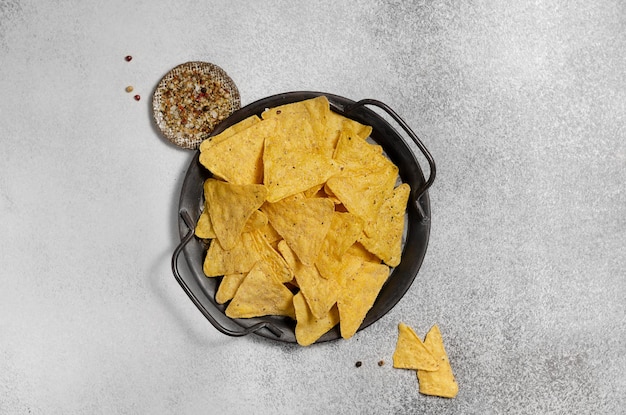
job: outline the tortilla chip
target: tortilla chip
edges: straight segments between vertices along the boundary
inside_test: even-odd
[[[267,224],[260,228],[259,231],[267,241],[272,247],[276,248],[278,242],[282,240],[282,237],[274,228],[269,222],[268,220]]]
[[[361,243],[357,242],[350,247],[346,252],[346,255],[350,255],[355,256],[359,258],[363,261],[378,263],[382,262],[378,257],[367,250]]]
[[[280,106],[264,111],[261,116],[264,120],[269,119],[277,119],[280,123],[291,124],[308,124],[316,143],[321,144],[327,152],[328,157],[331,157],[335,144],[332,139],[328,139],[326,126],[328,118],[331,114],[329,101],[324,95],[313,98]]]
[[[225,314],[231,318],[248,318],[269,315],[281,315],[295,318],[295,312],[293,302],[293,294],[285,285],[274,278],[271,271],[265,262],[259,260],[245,278],[237,290],[235,295],[226,309]]]
[[[322,277],[327,278],[332,278],[335,273],[335,264],[340,261],[345,253],[351,245],[353,245],[362,232],[363,222],[359,217],[350,213],[334,212],[331,222],[331,225],[322,244],[320,252],[315,262],[315,264]]]
[[[382,154],[382,146],[372,144],[360,138],[352,130],[342,130],[332,158],[342,167],[340,175],[345,176],[353,175],[363,169],[372,170],[379,170],[385,167],[395,166],[390,160]]]
[[[304,199],[280,201],[275,203],[265,203],[261,209],[268,217],[269,221],[290,247],[296,254],[302,263],[309,266],[314,264],[330,226],[334,209],[334,203],[328,199],[312,198]]]
[[[252,232],[256,230],[260,230],[264,228],[268,223],[268,218],[264,213],[259,210],[254,210],[250,217],[244,226],[243,232]]]
[[[280,253],[274,249],[264,237],[261,231],[256,231],[251,233],[251,235],[255,249],[262,261],[265,261],[274,278],[283,283],[291,281],[294,276],[293,270]]]
[[[328,110],[328,101],[324,99],[316,99],[299,102],[275,108],[263,114],[264,119],[275,119],[278,123],[273,135],[266,138],[263,156],[264,172],[264,183],[268,189],[268,201],[275,202],[295,193],[302,192],[323,183],[334,174],[339,171],[339,166],[331,159],[334,149],[325,136],[325,115]]]
[[[227,250],[232,249],[237,241],[243,230],[246,223],[254,211],[258,209],[263,203],[267,195],[267,191],[263,185],[254,184],[244,185],[231,184],[211,178],[205,181],[204,186],[204,192],[206,200],[206,204],[214,230],[223,248]]]
[[[337,303],[340,316],[340,324],[341,334],[344,339],[350,338],[355,334],[373,305],[382,287],[389,275],[390,270],[386,265],[367,262],[363,262],[361,266],[356,272],[342,280],[341,292]]]
[[[201,153],[209,150],[213,145],[217,144],[231,136],[239,132],[244,130],[253,125],[261,121],[261,119],[257,115],[253,115],[227,128],[223,131],[216,135],[203,140],[199,147]]]
[[[394,267],[400,264],[402,249],[402,240],[405,223],[404,220],[408,198],[410,193],[410,185],[403,183],[395,189],[390,197],[384,201],[376,217],[367,223],[362,234],[359,239],[363,246],[378,257],[389,266]]]
[[[317,318],[322,318],[327,315],[332,306],[336,303],[339,290],[338,282],[333,279],[328,280],[323,278],[315,266],[307,266],[301,263],[285,241],[281,241],[277,247],[294,272],[297,285],[304,296],[311,312]]]
[[[252,236],[248,233],[243,233],[233,248],[229,250],[225,250],[217,239],[212,240],[206,254],[203,266],[203,272],[208,277],[213,277],[236,273],[245,273],[251,270],[254,265],[261,257],[255,248]]]
[[[331,177],[327,182],[327,186],[335,197],[339,199],[348,211],[360,217],[367,222],[374,219],[378,213],[384,201],[391,196],[397,179],[398,168],[392,164],[373,171],[366,169],[362,169],[348,176]]]
[[[458,392],[458,385],[456,381],[450,365],[449,359],[445,350],[442,337],[439,329],[436,324],[426,335],[424,343],[425,346],[439,363],[439,369],[436,371],[430,371],[418,370],[417,375],[419,383],[419,392],[426,395],[431,395],[448,398],[454,398]]]
[[[235,273],[226,275],[222,278],[215,296],[215,299],[218,304],[223,304],[231,300],[234,296],[237,290],[243,281],[247,274],[245,273]]]
[[[397,368],[430,371],[438,370],[439,366],[438,362],[414,331],[412,328],[403,323],[399,323],[398,328],[398,338],[395,351],[393,355],[393,367]]]
[[[296,317],[296,321],[295,334],[297,342],[302,346],[308,346],[316,341],[327,332],[339,323],[339,313],[335,305],[322,317],[316,317],[311,311],[301,291],[293,297],[293,301]]]
[[[216,238],[216,235],[210,220],[210,215],[209,217],[208,209],[204,209],[201,214],[196,224],[195,230],[195,234],[198,238],[205,239],[211,239]]]
[[[329,111],[326,118],[326,134],[329,138],[336,145],[342,132],[349,131],[358,137],[364,140],[371,134],[372,130],[371,126],[364,125],[356,121],[339,114],[332,111]]]
[[[265,139],[273,134],[276,124],[276,120],[267,120],[256,124],[213,145],[207,150],[200,153],[199,162],[217,177],[234,184],[263,184],[263,154]]]

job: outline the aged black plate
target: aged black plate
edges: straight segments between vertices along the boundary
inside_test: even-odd
[[[378,320],[392,309],[405,294],[412,284],[423,262],[426,253],[430,231],[430,203],[427,190],[435,178],[435,164],[427,150],[406,124],[385,104],[373,100],[353,101],[336,95],[318,92],[290,92],[268,97],[250,104],[235,112],[216,129],[214,134],[254,114],[260,115],[265,109],[322,95],[327,97],[333,110],[374,128],[370,138],[382,147],[388,157],[398,166],[400,179],[411,186],[412,192],[407,208],[405,233],[401,263],[393,269],[389,278],[383,287],[375,303],[368,313],[359,330],[366,328]],[[203,182],[212,175],[199,162],[199,152],[196,151],[186,173],[180,196],[178,222],[181,241],[172,258],[173,271],[180,285],[203,314],[218,330],[227,335],[240,336],[251,332],[267,338],[287,342],[295,342],[295,323],[288,318],[274,316],[246,319],[230,319],[224,315],[225,305],[217,305],[214,298],[220,279],[205,277],[202,269],[206,248],[206,243],[192,236],[192,230],[203,208]],[[401,126],[406,134],[422,152],[429,165],[429,177],[426,181],[416,157],[403,137],[383,116],[368,107],[372,106],[380,108]],[[317,341],[321,342],[341,338],[339,328],[335,327]],[[185,257],[189,273],[181,273],[178,268],[178,256],[182,253]]]

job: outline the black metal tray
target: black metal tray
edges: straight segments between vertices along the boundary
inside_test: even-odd
[[[340,96],[319,92],[302,91],[279,94],[256,101],[235,112],[214,131],[214,136],[234,124],[255,114],[260,115],[266,109],[323,95],[328,98],[332,110],[373,128],[370,138],[382,147],[389,158],[398,166],[400,179],[410,185],[411,193],[407,207],[405,231],[401,263],[393,269],[389,278],[381,290],[377,299],[358,330],[366,328],[378,320],[392,309],[410,288],[424,260],[430,235],[430,202],[427,189],[433,184],[436,172],[434,160],[420,140],[404,121],[388,106],[379,101],[367,99],[356,102]],[[241,336],[253,333],[270,339],[295,343],[295,322],[289,318],[273,316],[245,319],[230,319],[224,313],[226,306],[216,303],[215,296],[220,278],[206,278],[202,268],[207,246],[204,242],[194,236],[195,225],[203,207],[203,183],[212,174],[199,163],[199,151],[196,151],[186,173],[180,196],[178,224],[181,241],[173,253],[171,265],[175,278],[192,301],[215,328],[228,336]],[[378,107],[396,122],[419,149],[429,165],[429,178],[425,179],[417,159],[403,137],[383,116],[368,107]],[[341,338],[339,327],[334,327],[317,341],[322,342]],[[190,274],[183,275],[179,269],[179,257],[182,253],[185,258]]]

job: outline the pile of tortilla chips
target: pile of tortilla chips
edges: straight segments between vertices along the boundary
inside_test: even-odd
[[[453,374],[440,331],[437,325],[433,326],[427,334],[423,343],[412,328],[403,323],[398,324],[398,338],[393,358],[393,366],[396,368],[416,370],[419,384],[419,390],[421,394],[450,398],[454,398],[458,392],[458,385]]]
[[[355,334],[377,297],[390,272],[400,261],[405,212],[410,189],[407,184],[399,184],[398,169],[383,153],[381,147],[366,141],[372,128],[331,111],[327,97],[320,97],[276,107],[242,121],[201,143],[199,161],[214,175],[204,183],[205,206],[194,231],[199,238],[211,239],[203,267],[206,277],[222,277],[215,299],[221,304],[228,303],[225,313],[232,318],[245,318],[269,315],[287,316],[296,320],[295,334],[298,344],[310,345],[339,323],[342,338],[350,338]]]

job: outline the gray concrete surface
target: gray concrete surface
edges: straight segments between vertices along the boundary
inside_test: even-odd
[[[626,189],[626,8],[621,1],[317,1],[313,2],[255,1],[106,2],[3,0],[0,9],[0,414],[150,413],[159,414],[235,413],[240,414],[617,414],[626,408]],[[244,104],[282,91],[307,90],[330,92],[353,99],[376,98],[396,109],[421,137],[437,161],[438,175],[430,194],[433,214],[431,239],[425,262],[409,292],[388,315],[350,340],[299,348],[254,337],[234,339],[221,335],[206,322],[177,285],[170,271],[170,256],[177,242],[176,203],[191,153],[169,145],[152,129],[149,96],[161,76],[175,65],[195,58],[223,66],[239,86]],[[440,326],[461,391],[453,401],[419,395],[414,374],[391,368],[397,323],[403,320],[423,335],[435,322]],[[123,90],[133,84],[140,102]]]

